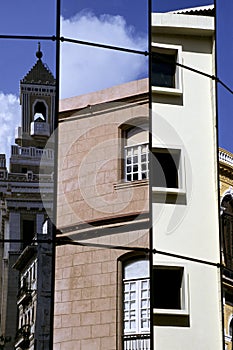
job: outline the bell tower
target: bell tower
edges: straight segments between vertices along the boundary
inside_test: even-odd
[[[10,162],[10,172],[25,173],[31,171],[37,174],[39,171],[39,162],[42,156],[46,158],[46,153],[48,150],[48,140],[51,143],[50,137],[54,130],[55,99],[56,87],[56,81],[53,75],[47,66],[42,60],[43,54],[41,50],[40,43],[38,43],[38,49],[36,53],[37,60],[35,64],[24,77],[20,82],[20,93],[21,115],[21,124],[16,131],[16,136],[15,141],[16,145],[12,146],[12,152]],[[50,144],[51,148],[53,150],[53,144]],[[47,145],[46,150],[42,149]],[[49,157],[51,157],[51,151],[50,153]]]

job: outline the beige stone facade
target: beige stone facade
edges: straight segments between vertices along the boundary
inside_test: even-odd
[[[122,349],[123,322],[122,317],[122,267],[126,257],[145,255],[144,248],[148,248],[149,241],[148,194],[148,179],[144,178],[131,182],[125,181],[124,153],[127,130],[142,128],[142,139],[148,131],[148,82],[146,79],[115,87],[99,92],[61,101],[60,109],[59,144],[58,227],[60,231],[59,239],[65,239],[83,245],[62,244],[57,247],[54,350],[77,349],[87,350],[91,349],[100,350]],[[133,247],[142,248],[141,252],[134,251]]]

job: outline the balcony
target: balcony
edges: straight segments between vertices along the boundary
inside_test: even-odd
[[[16,336],[15,347],[16,348],[21,348],[22,350],[27,349],[29,348],[30,342],[30,338],[29,340],[30,334],[30,325],[25,325],[18,329]]]
[[[124,350],[150,350],[150,334],[139,334],[135,335],[125,335],[124,338]]]
[[[11,157],[16,157],[18,158],[20,156],[24,158],[39,159],[48,160],[50,161],[54,159],[54,150],[52,149],[42,149],[34,147],[22,147],[14,145],[11,148]]]
[[[50,136],[50,125],[48,123],[44,122],[37,122],[35,121],[31,123],[30,128],[30,134],[31,136],[48,137]]]
[[[32,297],[31,292],[32,294],[32,290],[31,290],[26,282],[24,282],[23,286],[19,289],[18,296],[17,305],[21,304],[25,305],[29,303],[31,301]]]
[[[231,153],[225,150],[220,148],[219,151],[219,161],[228,165],[232,167],[233,167],[233,157]]]

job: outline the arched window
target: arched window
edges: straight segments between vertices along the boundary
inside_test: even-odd
[[[228,332],[230,337],[232,338],[233,334],[233,316],[232,314],[231,320],[229,326],[229,332]]]
[[[149,169],[148,165],[149,159],[149,146],[148,144],[149,140],[148,127],[148,123],[144,123],[137,126],[129,127],[125,130],[125,145],[124,149],[125,155],[124,153],[125,164],[124,168],[125,178],[126,181],[132,181],[148,179],[149,173]]]
[[[146,258],[142,259],[131,259],[124,264],[123,273],[123,309],[124,349],[130,349],[134,350],[139,349],[149,349],[150,316],[150,294],[149,271],[149,262]]]
[[[40,101],[36,102],[36,103],[34,107],[34,121],[46,121],[46,106],[44,102],[43,101]]]
[[[221,217],[222,225],[221,224],[222,231],[221,231],[222,249],[224,258],[224,262],[227,267],[231,269],[233,268],[233,248],[232,250],[233,244],[233,193],[232,189],[228,189],[224,194],[221,201]]]

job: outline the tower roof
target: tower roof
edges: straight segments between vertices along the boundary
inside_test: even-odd
[[[21,81],[21,83],[31,83],[38,84],[36,83],[50,85],[55,85],[55,79],[52,73],[49,69],[46,64],[43,63],[41,59],[43,55],[41,51],[40,50],[40,44],[38,44],[38,51],[36,52],[36,56],[38,59],[36,63],[31,69],[24,77]]]

